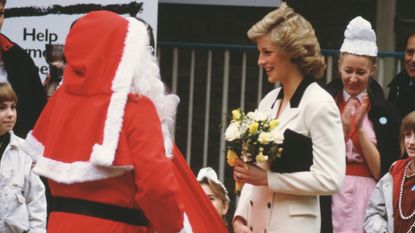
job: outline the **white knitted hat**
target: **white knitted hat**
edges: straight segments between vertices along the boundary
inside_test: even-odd
[[[378,51],[376,43],[376,34],[372,28],[371,23],[360,16],[358,16],[351,20],[348,25],[344,33],[345,38],[341,47],[339,51],[359,55],[363,55],[367,56],[376,57]]]
[[[206,167],[199,170],[197,177],[197,181],[201,182],[202,180],[206,178],[220,186],[223,190],[227,196],[225,197],[229,202],[230,200],[228,196],[228,192],[226,188],[220,180],[219,180],[217,175],[215,171],[210,167]]]

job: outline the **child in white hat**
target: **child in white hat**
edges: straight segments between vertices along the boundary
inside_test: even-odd
[[[226,223],[225,219],[229,206],[230,198],[229,200],[228,192],[226,188],[223,184],[218,178],[216,172],[210,167],[206,167],[199,170],[197,177],[197,179],[201,185],[204,191],[211,201],[216,210],[221,217]]]

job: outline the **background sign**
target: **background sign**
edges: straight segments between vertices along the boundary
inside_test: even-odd
[[[81,16],[93,10],[110,10],[125,16],[137,16],[148,22],[153,28],[155,37],[157,34],[157,22],[158,0],[139,0],[137,1],[127,0],[44,0],[40,1],[26,0],[7,1],[5,8],[6,10],[2,33],[18,44],[28,52],[36,64],[39,68],[40,75],[43,81],[49,71],[49,67],[45,60],[44,53],[46,44],[64,44],[66,36],[72,23]]]

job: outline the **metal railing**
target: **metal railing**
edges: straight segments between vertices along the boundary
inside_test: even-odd
[[[176,143],[186,157],[189,164],[195,173],[202,167],[209,166],[218,171],[219,179],[232,186],[232,174],[230,169],[226,166],[224,132],[224,128],[228,123],[231,109],[240,108],[246,111],[254,110],[264,95],[275,87],[269,84],[264,77],[263,69],[257,66],[257,50],[255,46],[211,44],[158,42],[157,53],[160,64],[162,78],[167,84],[181,99],[178,111],[175,136]],[[385,82],[385,59],[392,59],[397,73],[401,68],[401,58],[404,53],[386,52],[380,52],[377,60],[378,70],[376,78],[382,86]],[[328,82],[337,76],[337,50],[321,50],[326,59],[327,67],[325,75],[319,82],[323,84]]]

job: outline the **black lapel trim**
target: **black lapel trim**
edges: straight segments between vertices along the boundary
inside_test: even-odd
[[[312,83],[314,82],[314,78],[310,76],[305,76],[307,77],[304,77],[302,81],[301,81],[294,94],[290,101],[290,107],[293,108],[297,108],[307,87]],[[271,109],[273,108],[277,100],[282,99],[284,96],[283,88],[282,87],[277,97],[274,101],[272,105],[271,104]]]
[[[271,109],[273,109],[275,104],[277,100],[282,99],[284,96],[283,88],[281,86],[280,93],[279,91],[278,95],[275,100],[274,99],[272,106],[271,104]]]
[[[290,107],[293,108],[297,108],[307,87],[312,83],[314,82],[314,79],[312,77],[308,76],[305,76],[297,88],[293,96],[290,101]]]

